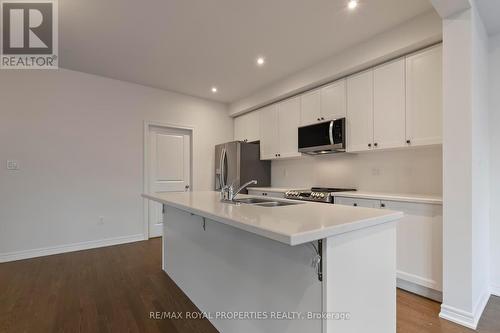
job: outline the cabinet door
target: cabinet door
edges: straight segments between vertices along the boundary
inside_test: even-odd
[[[245,118],[244,120],[245,115],[244,115],[234,118],[234,140],[240,141],[244,141],[246,138],[246,133]]]
[[[333,84],[326,86],[321,89],[321,115],[325,120],[329,120],[341,118],[346,117],[346,83],[344,79],[333,83]]]
[[[403,58],[378,67],[374,69],[373,75],[374,89],[374,148],[389,148],[402,147],[406,145],[405,132],[405,62]]]
[[[300,116],[301,114],[300,125],[302,126],[311,124],[316,123],[321,120],[321,94],[320,90],[315,90],[304,94],[300,96],[301,102],[301,109]]]
[[[339,197],[335,197],[335,204],[351,206],[357,207],[378,208],[382,207],[381,206],[381,201],[379,200],[371,199],[357,198]]]
[[[279,136],[279,149],[278,153],[280,158],[302,156],[298,151],[298,128],[300,124],[300,113],[301,105],[300,97],[294,97],[279,103],[277,106],[279,116],[278,118],[279,130],[278,128]]]
[[[260,124],[259,111],[254,111],[235,118],[234,121],[234,136],[235,140],[251,142],[258,141],[260,140]]]
[[[442,144],[442,46],[440,45],[406,57],[406,135],[411,145],[419,145]]]
[[[417,203],[383,201],[387,209],[404,212],[404,217],[398,222],[397,229],[397,269],[398,278],[408,282],[438,291],[442,291],[442,262],[443,258],[442,245],[442,206],[436,205]],[[422,294],[422,296],[429,297],[434,295]],[[420,293],[413,289],[412,292]]]
[[[278,153],[279,144],[278,111],[276,105],[271,105],[260,110],[260,122],[261,134],[260,151],[260,155],[261,159],[272,159],[277,158],[276,154]]]
[[[246,118],[245,120],[246,124],[246,138],[248,142],[260,141],[260,121],[259,110],[245,114]]]
[[[373,144],[373,71],[370,70],[350,77],[347,80],[347,146],[349,152],[364,151],[371,149]]]

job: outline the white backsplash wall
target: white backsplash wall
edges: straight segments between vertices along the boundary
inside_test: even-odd
[[[272,161],[272,186],[277,187],[305,188],[317,185],[326,186],[355,188],[359,190],[399,193],[432,194],[442,194],[442,149],[440,145],[435,147],[416,148],[403,150],[370,152],[355,154],[337,154],[311,157],[305,156],[300,159]]]

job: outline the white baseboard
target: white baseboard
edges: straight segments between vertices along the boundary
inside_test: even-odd
[[[408,273],[398,270],[397,273],[397,278],[403,280],[410,282],[414,284],[418,285],[435,290],[440,291],[442,291],[440,284],[437,281],[429,279],[416,275]]]
[[[0,263],[20,260],[38,257],[77,251],[103,247],[115,245],[140,241],[145,239],[143,234],[138,234],[134,235],[117,237],[99,240],[76,243],[42,248],[6,253],[0,253]]]
[[[500,285],[494,284],[492,284],[491,287],[491,294],[497,296],[499,296],[500,298]]]
[[[441,303],[443,298],[442,296],[442,292],[417,284],[398,278],[397,279],[397,288],[408,291],[415,294],[419,295],[423,297],[431,299],[437,302]]]
[[[441,306],[441,311],[439,317],[453,322],[466,327],[476,330],[478,323],[487,304],[490,297],[490,293],[488,289],[483,294],[476,305],[473,312],[469,312],[465,311],[443,304]]]

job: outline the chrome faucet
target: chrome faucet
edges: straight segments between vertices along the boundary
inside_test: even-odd
[[[248,186],[252,184],[257,184],[257,180],[252,180],[248,182],[239,187],[237,190],[234,190],[234,186],[233,185],[227,186],[227,185],[222,188],[222,197],[224,201],[234,201],[235,198],[237,194],[238,194],[244,189]]]

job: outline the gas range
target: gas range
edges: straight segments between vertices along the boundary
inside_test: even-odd
[[[285,193],[285,198],[289,199],[307,201],[329,203],[333,203],[333,193],[336,192],[357,191],[353,189],[333,188],[329,187],[312,187],[311,190],[290,190]]]

